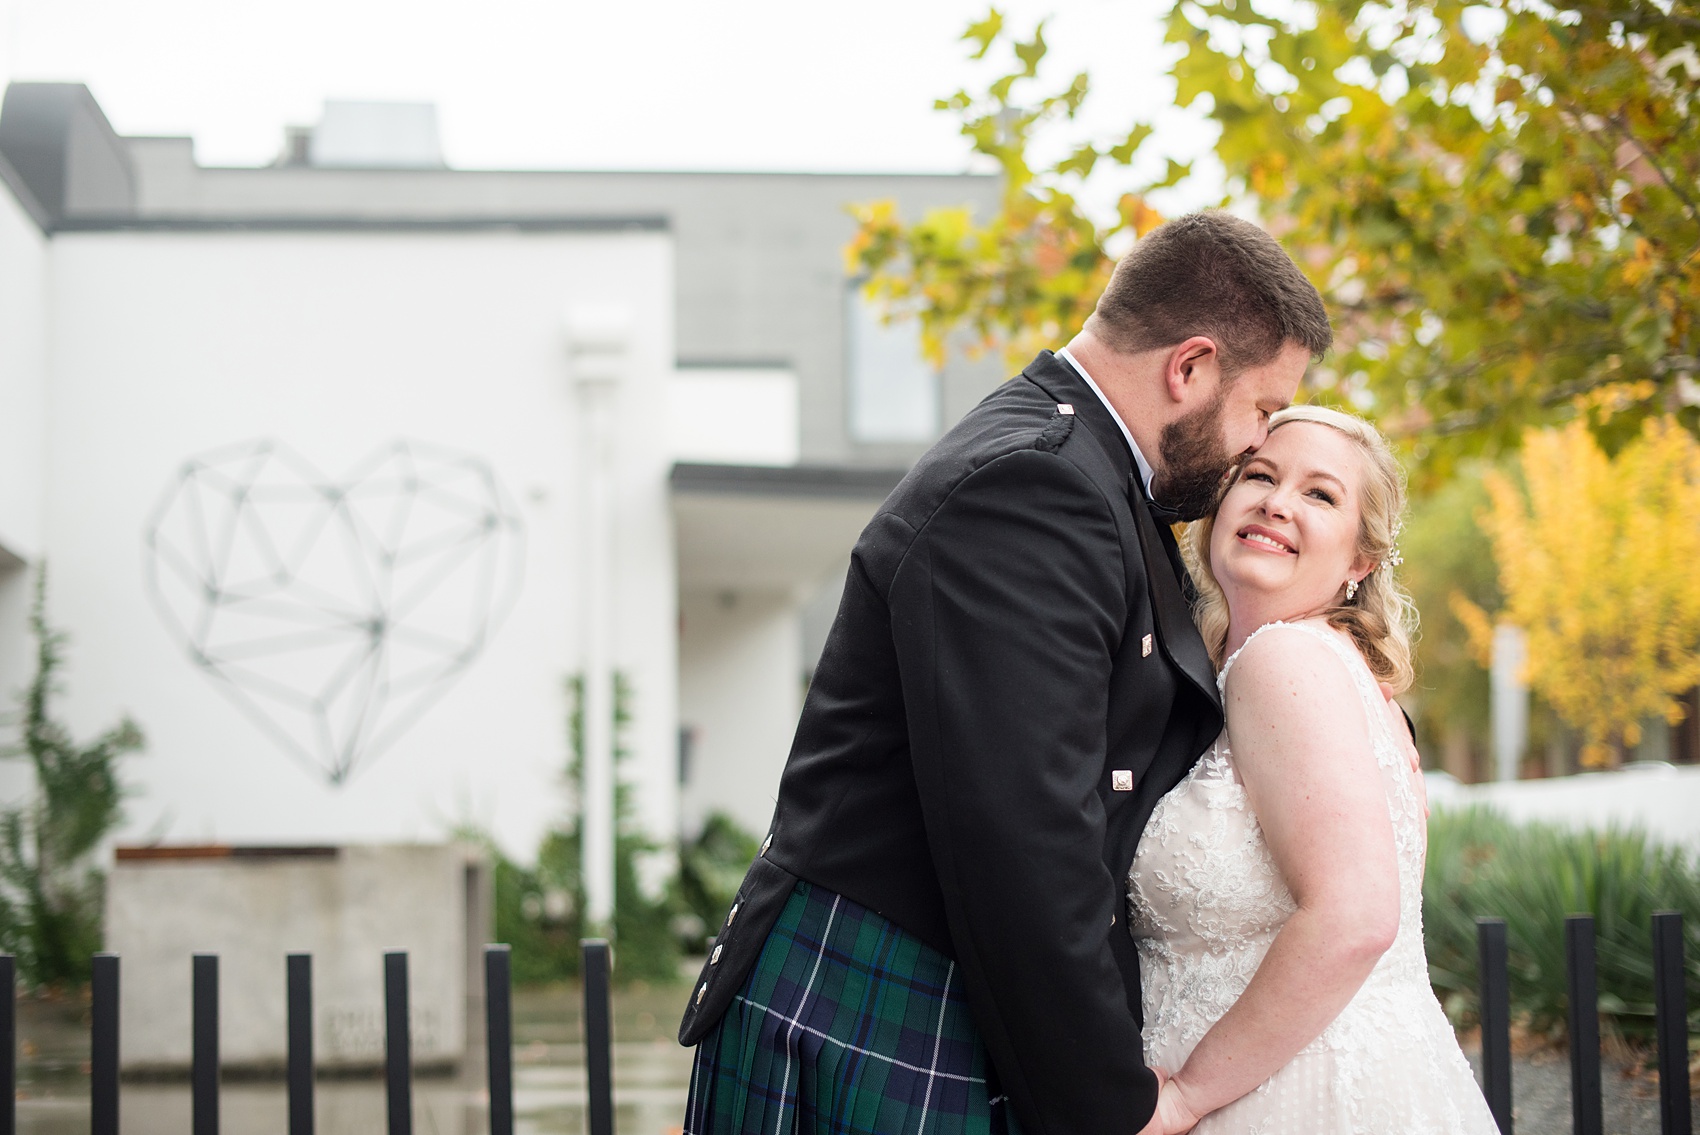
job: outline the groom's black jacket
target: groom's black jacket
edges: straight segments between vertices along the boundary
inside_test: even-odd
[[[1029,1135],[1133,1135],[1153,1113],[1157,1082],[1141,1061],[1139,963],[1124,921],[1126,881],[1137,840],[1158,799],[1182,778],[1222,727],[1211,664],[1189,617],[1172,536],[1151,519],[1130,450],[1110,413],[1070,366],[1047,352],[977,406],[925,455],[885,502],[855,545],[843,599],[808,694],[780,788],[769,840],[742,885],[734,917],[692,994],[679,1039],[693,1045],[719,1020],[742,984],[798,878],[865,905],[957,961],[974,1017],[1001,1081]]]

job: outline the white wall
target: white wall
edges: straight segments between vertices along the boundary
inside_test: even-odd
[[[5,186],[0,183],[0,715],[15,709],[15,694],[24,687],[33,671],[32,643],[26,630],[33,575],[18,561],[33,562],[41,548],[45,465],[47,239]],[[23,762],[0,761],[0,800],[15,800],[32,782]],[[15,739],[0,732],[0,741]]]
[[[1700,767],[1671,765],[1660,762],[1636,762],[1612,771],[1541,779],[1465,785],[1445,773],[1426,773],[1431,806],[1446,808],[1488,806],[1519,822],[1541,821],[1576,828],[1634,827],[1644,830],[1657,841],[1700,851]]]
[[[789,751],[801,705],[803,659],[798,605],[789,592],[730,591],[686,593],[681,600],[680,666],[680,722],[692,735],[691,769],[683,790],[680,815],[686,832],[695,833],[708,814],[717,810],[729,813],[750,833],[760,836],[770,823],[780,775]]]
[[[671,241],[661,233],[64,233],[53,240],[51,281],[52,439],[45,543],[54,579],[52,617],[73,634],[66,715],[83,732],[132,713],[148,734],[148,752],[126,764],[137,791],[124,835],[195,841],[431,840],[465,819],[490,828],[511,852],[529,857],[542,830],[567,808],[564,677],[577,669],[577,418],[563,350],[562,314],[570,304],[627,304],[637,317],[632,376],[622,392],[616,512],[616,657],[635,685],[634,767],[646,824],[659,835],[673,830],[676,744],[676,590],[667,497],[665,428],[653,420],[673,358]],[[511,612],[478,659],[401,740],[338,789],[302,769],[194,664],[162,621],[144,583],[143,529],[187,457],[263,436],[281,440],[333,478],[396,436],[480,454],[510,492],[526,528],[524,582]]]
[[[797,464],[799,456],[799,388],[794,371],[776,367],[682,367],[668,380],[666,408],[670,449],[676,461],[780,466]]]
[[[47,240],[8,190],[0,184],[0,546],[22,558],[32,558],[40,547],[44,458],[46,363],[45,307]]]

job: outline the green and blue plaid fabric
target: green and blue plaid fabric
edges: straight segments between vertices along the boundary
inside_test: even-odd
[[[1019,1126],[991,1076],[985,1048],[972,1022],[955,963],[872,912],[832,892],[798,883],[743,987],[717,1027],[699,1043],[693,1068],[684,1135],[1020,1135]]]

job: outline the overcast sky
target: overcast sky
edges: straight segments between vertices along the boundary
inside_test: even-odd
[[[263,165],[277,156],[285,124],[312,124],[325,98],[419,100],[438,105],[446,158],[458,167],[953,171],[970,167],[970,155],[951,118],[932,109],[932,100],[996,73],[967,61],[960,32],[987,9],[975,0],[866,0],[829,4],[804,0],[76,0],[0,0],[0,78],[86,82],[120,133],[192,135],[202,165]],[[1107,136],[1167,104],[1159,5],[1146,0],[1003,0],[1012,26],[1023,29],[1049,15],[1047,75],[1058,86],[1081,67],[1092,71],[1095,95],[1081,129]],[[1200,146],[1200,130],[1169,112],[1159,119],[1167,148],[1182,153]]]

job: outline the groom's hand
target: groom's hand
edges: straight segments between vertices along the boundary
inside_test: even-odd
[[[1159,1087],[1159,1103],[1150,1120],[1136,1135],[1167,1135],[1161,1104],[1162,1092],[1169,1079],[1169,1075],[1163,1068],[1154,1065],[1149,1068],[1156,1075]]]
[[[1193,1110],[1186,1100],[1177,1081],[1170,1079],[1163,1084],[1160,1091],[1157,1109],[1152,1123],[1160,1123],[1161,1135],[1180,1135],[1191,1130],[1202,1117]]]
[[[1429,812],[1426,794],[1426,783],[1422,775],[1421,756],[1417,749],[1406,715],[1394,699],[1392,687],[1386,683],[1380,683],[1379,688],[1386,701],[1386,707],[1393,735],[1396,739],[1396,744],[1400,744],[1412,771],[1413,788],[1426,816]]]

